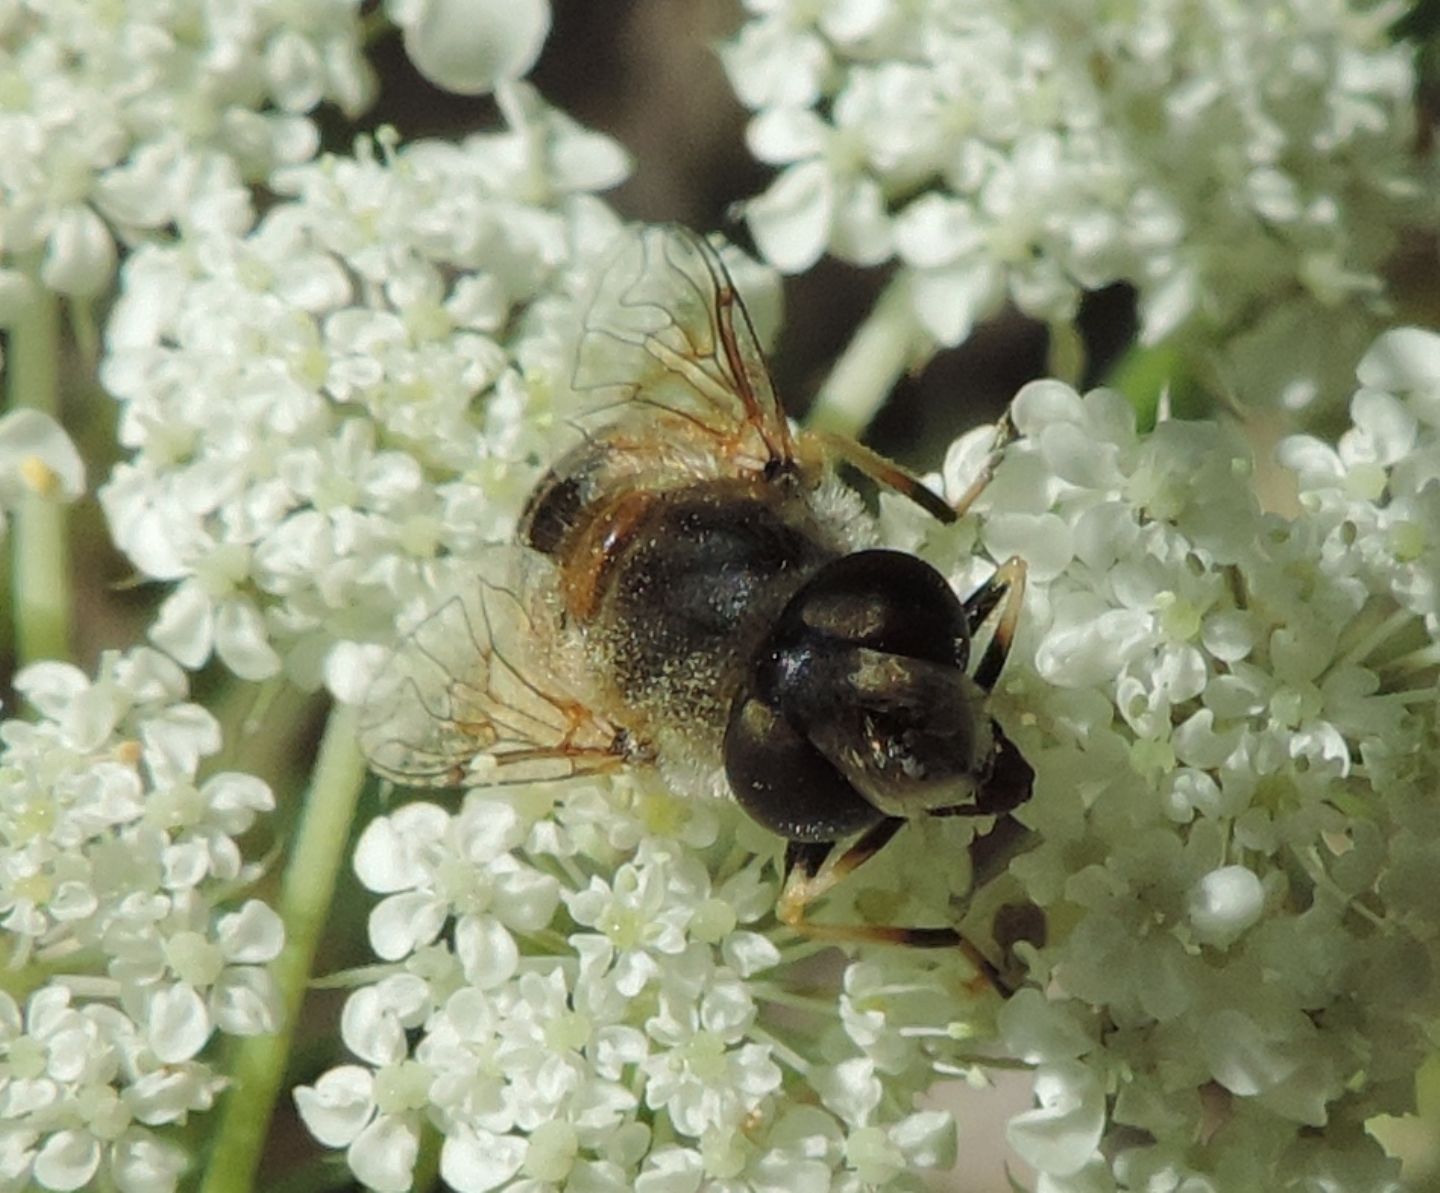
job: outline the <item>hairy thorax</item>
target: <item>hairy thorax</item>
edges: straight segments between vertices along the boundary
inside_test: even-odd
[[[705,769],[718,765],[729,710],[751,657],[796,590],[823,565],[852,549],[853,526],[864,517],[847,510],[838,530],[820,520],[798,476],[792,485],[730,477],[700,477],[649,488],[629,476],[607,485],[598,443],[562,460],[535,498],[521,528],[522,540],[555,560],[567,630],[578,636],[604,691],[603,700],[632,734],[653,747],[663,763]]]

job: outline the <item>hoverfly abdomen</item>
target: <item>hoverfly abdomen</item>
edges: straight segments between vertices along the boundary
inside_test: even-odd
[[[546,555],[555,555],[572,531],[585,507],[585,486],[582,477],[558,474],[552,470],[531,495],[523,514],[517,539],[524,544]]]

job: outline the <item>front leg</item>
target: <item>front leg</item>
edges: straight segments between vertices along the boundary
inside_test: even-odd
[[[968,627],[973,634],[999,605],[1000,613],[994,632],[975,670],[974,677],[978,685],[987,692],[993,688],[1003,668],[1012,645],[1023,603],[1027,571],[1027,564],[1016,555],[1005,562],[964,601],[964,608]]]
[[[894,944],[922,948],[959,948],[979,973],[977,992],[988,987],[1005,997],[1014,992],[993,963],[960,932],[952,928],[926,928],[863,924],[819,924],[805,918],[806,907],[879,852],[906,822],[894,816],[878,823],[838,855],[836,843],[791,842],[787,847],[782,891],[777,907],[777,917],[791,929],[813,938],[841,942]]]

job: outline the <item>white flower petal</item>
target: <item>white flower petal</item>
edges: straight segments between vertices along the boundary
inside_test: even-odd
[[[1087,1068],[1075,1061],[1043,1066],[1035,1076],[1035,1094],[1040,1108],[1020,1114],[1010,1121],[1005,1134],[1012,1147],[1028,1163],[1041,1171],[1062,1177],[1080,1171],[1091,1158],[1100,1140],[1106,1117],[1104,1092],[1097,1077]]]
[[[415,1130],[398,1117],[382,1115],[362,1130],[347,1151],[347,1159],[357,1178],[378,1193],[404,1193],[412,1187],[413,1170],[418,1151],[418,1138]]]
[[[1028,565],[1027,575],[1032,582],[1044,583],[1053,579],[1068,567],[1073,557],[1072,530],[1063,519],[1053,514],[1005,514],[997,513],[986,519],[983,532],[986,547],[994,558],[1003,560],[1015,555],[1022,557]]]
[[[407,1056],[407,1045],[403,1027],[377,987],[361,987],[347,998],[341,1017],[341,1037],[348,1048],[359,1057],[377,1066],[399,1063]]]
[[[753,154],[762,161],[773,164],[787,164],[818,155],[823,152],[830,129],[822,119],[807,109],[782,107],[764,111],[752,120],[746,130],[746,141]]]
[[[78,1189],[87,1184],[97,1172],[102,1155],[99,1141],[88,1132],[77,1130],[61,1130],[50,1136],[36,1155],[34,1165],[35,1180],[44,1188],[59,1191]]]
[[[271,93],[283,109],[297,113],[307,112],[319,104],[324,96],[325,66],[317,47],[312,41],[290,30],[282,30],[272,37],[265,49],[264,64]]]
[[[1075,1058],[1090,1050],[1095,1043],[1091,1036],[1065,1007],[1052,1003],[1038,990],[1027,988],[1018,991],[1002,1005],[996,1020],[1010,1053],[1017,1058],[1036,1064],[1049,1060]]]
[[[832,180],[824,164],[818,161],[808,161],[784,170],[765,193],[750,202],[745,209],[747,223],[764,257],[785,273],[801,272],[814,264],[824,252],[829,239],[835,199]]]
[[[1081,688],[1094,686],[1117,674],[1143,643],[1150,626],[1150,618],[1139,610],[1111,609],[1085,622],[1051,631],[1036,652],[1036,668],[1047,681],[1065,687]]]
[[[210,1004],[217,1029],[232,1035],[247,1036],[273,1033],[280,1028],[283,1017],[283,1009],[278,987],[269,973],[255,966],[232,966],[224,971],[211,989]]]
[[[447,1135],[441,1150],[440,1173],[445,1182],[460,1193],[488,1193],[504,1184],[519,1171],[527,1151],[524,1139],[509,1135],[496,1135],[487,1131],[460,1129]]]
[[[199,583],[188,581],[183,583],[164,600],[149,633],[150,640],[184,666],[193,669],[199,668],[209,657],[214,641],[214,607]]]
[[[215,652],[223,663],[240,678],[253,681],[270,678],[280,671],[281,659],[269,643],[264,621],[258,609],[248,599],[221,602],[215,617]]]
[[[372,909],[368,923],[369,939],[378,956],[386,960],[398,960],[410,954],[417,948],[433,941],[443,927],[448,915],[447,906],[426,892],[404,892],[386,898]]]
[[[378,818],[365,827],[356,848],[354,864],[356,875],[369,890],[382,894],[389,894],[420,886],[429,879],[429,871],[423,860],[430,847],[443,838],[451,822],[450,814],[434,803],[417,802],[406,806],[390,816]]]
[[[441,88],[463,95],[479,95],[494,90],[498,84],[525,76],[537,57],[550,28],[551,14],[548,0],[421,0],[418,13],[404,23],[405,51],[422,75]]]
[[[279,955],[284,943],[284,925],[278,914],[261,900],[246,900],[239,912],[221,917],[217,924],[216,939],[229,963],[254,964],[273,960]]]
[[[298,1086],[294,1092],[296,1106],[301,1118],[317,1140],[329,1147],[346,1147],[355,1139],[374,1113],[372,1072],[359,1066],[347,1065],[329,1070],[321,1076],[314,1086]]]
[[[40,273],[44,284],[55,292],[69,296],[84,297],[97,293],[109,283],[113,275],[116,261],[116,247],[112,234],[98,214],[88,206],[77,204],[63,209],[58,215],[51,231]]]
[[[1299,1068],[1300,1061],[1297,1048],[1285,1046],[1287,1032],[1266,1030],[1250,1016],[1238,1010],[1227,1008],[1215,1013],[1210,1019],[1202,1039],[1205,1060],[1215,1080],[1232,1093],[1246,1098],[1273,1088],[1291,1076]]]
[[[1357,376],[1363,385],[1392,393],[1402,393],[1413,390],[1423,392],[1429,391],[1440,385],[1440,335],[1431,330],[1413,327],[1393,330],[1380,336],[1361,361],[1357,369]]]
[[[190,1162],[182,1148],[142,1131],[132,1130],[112,1145],[109,1161],[109,1170],[120,1193],[168,1193],[177,1187]]]
[[[146,755],[147,764],[158,777],[192,779],[201,758],[214,754],[221,746],[221,733],[219,724],[209,712],[195,704],[177,704],[145,720],[140,735]]]
[[[151,998],[146,1027],[148,1042],[158,1058],[167,1063],[178,1063],[191,1059],[204,1047],[213,1029],[204,999],[190,986],[176,983],[158,992]]]
[[[492,989],[509,979],[516,971],[519,961],[519,951],[512,935],[498,920],[490,917],[465,916],[457,923],[455,949],[467,980],[480,989]]]
[[[496,918],[510,929],[520,932],[532,932],[548,926],[560,902],[560,889],[557,880],[528,867],[499,870],[494,876],[491,908]]]

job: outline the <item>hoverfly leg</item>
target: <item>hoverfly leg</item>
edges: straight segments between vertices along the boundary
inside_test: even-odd
[[[1027,568],[1025,562],[1017,556],[1013,556],[999,567],[993,575],[967,599],[964,606],[972,629],[985,619],[999,604],[1001,611],[994,632],[974,673],[975,682],[985,691],[991,690],[998,679],[1010,650],[1022,608]]]
[[[969,595],[963,603],[967,629],[973,639],[979,628],[1004,598],[1008,589],[997,570]]]
[[[954,523],[959,516],[945,500],[907,470],[870,448],[844,435],[822,430],[810,430],[805,433],[802,450],[814,448],[825,458],[842,461],[877,484],[891,489],[915,503],[942,523]]]
[[[990,772],[982,785],[974,806],[979,813],[1003,816],[1024,804],[1031,796],[1034,780],[1034,770],[996,723],[993,727],[995,743]]]
[[[803,909],[880,851],[904,825],[904,818],[888,816],[866,830],[844,853],[836,854],[836,843],[789,842],[786,853],[784,881],[777,914],[781,921],[793,927],[803,922]]]
[[[923,948],[958,948],[979,973],[978,989],[989,987],[1005,997],[1014,992],[995,965],[974,945],[954,928],[923,928],[867,924],[821,924],[804,918],[806,907],[879,852],[905,823],[904,818],[890,817],[867,830],[852,845],[836,856],[834,843],[791,842],[786,851],[784,880],[776,916],[788,927],[814,939],[855,943],[881,943]]]
[[[878,484],[889,488],[915,503],[942,523],[949,524],[959,520],[988,485],[1003,455],[1004,448],[1015,434],[1008,412],[997,422],[993,444],[977,477],[955,502],[948,502],[909,471],[870,448],[845,435],[817,428],[805,431],[800,446],[801,454],[812,455],[817,452],[822,457],[844,462]]]
[[[953,521],[963,517],[989,484],[1003,456],[1005,447],[1014,437],[1014,428],[1007,410],[997,422],[992,446],[977,476],[960,496],[951,505],[952,517],[947,521]]]
[[[808,882],[814,878],[834,849],[834,842],[814,842],[788,841],[786,850],[782,877],[787,890],[792,883]]]

